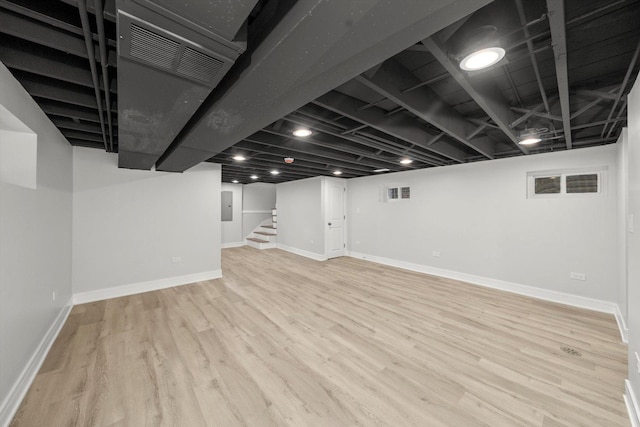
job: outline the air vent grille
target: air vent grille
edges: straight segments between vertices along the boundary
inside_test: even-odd
[[[183,75],[206,82],[212,81],[216,75],[224,65],[222,61],[185,46],[185,49],[180,61],[177,72]]]
[[[179,50],[179,43],[162,36],[137,25],[132,23],[131,26],[131,39],[130,52],[131,56],[165,69],[171,69],[174,61]]]

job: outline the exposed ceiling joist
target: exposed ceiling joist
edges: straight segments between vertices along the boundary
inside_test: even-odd
[[[419,152],[411,147],[387,140],[382,141],[374,135],[364,132],[358,135],[343,135],[330,124],[324,124],[317,121],[311,121],[307,119],[299,119],[296,113],[286,116],[286,120],[301,126],[309,126],[315,130],[331,136],[341,138],[339,139],[334,139],[334,147],[341,147],[340,150],[347,150],[345,142],[350,141],[365,149],[365,154],[367,148],[376,150],[380,153],[384,152],[396,155],[402,157],[410,154],[415,159],[427,164],[436,166],[445,164],[443,160],[429,155],[423,152]],[[378,155],[373,152],[370,154]],[[296,111],[301,113],[301,110]]]
[[[427,122],[447,133],[462,143],[490,159],[494,158],[495,144],[485,137],[467,140],[466,135],[472,132],[475,127],[446,103],[430,88],[423,86],[410,92],[403,93],[399,88],[415,86],[417,79],[414,75],[393,60],[388,60],[373,73],[368,72],[363,75],[357,77],[357,80],[403,107]]]
[[[473,83],[468,78],[459,68],[458,64],[451,60],[445,48],[436,38],[436,35],[423,40],[422,43],[445,69],[468,94],[485,112],[503,132],[511,142],[525,154],[529,154],[529,151],[524,146],[520,145],[516,134],[509,125],[513,117],[507,102],[502,96],[501,92],[487,82],[482,86]]]
[[[564,5],[564,0],[547,0],[551,33],[555,60],[556,76],[560,101],[565,142],[568,150],[572,148],[571,119],[567,58],[567,54]]]
[[[514,107],[510,107],[513,111],[521,113],[530,114],[530,115],[555,121],[562,122],[563,118],[560,116],[544,113],[538,111],[526,109],[524,108]]]
[[[47,25],[41,25],[27,18],[32,17],[33,13],[30,9],[16,5],[5,0],[0,0],[0,6],[25,14],[25,17],[0,9],[0,22],[2,22],[2,26],[0,26],[0,32],[25,40],[60,51],[72,54],[76,56],[87,58],[87,55],[82,30],[72,25],[56,21],[60,24],[51,26]],[[115,43],[112,39],[107,42],[112,48],[109,52],[109,65],[116,66]],[[42,19],[45,23],[50,24],[49,20]],[[94,37],[97,44],[97,36]]]
[[[328,2],[320,0],[298,0],[260,45],[246,55],[239,68],[238,79],[225,87],[208,100],[203,110],[186,127],[183,133],[174,141],[174,145],[158,163],[158,170],[182,171],[222,151],[235,143],[393,55],[487,4],[490,0],[432,0],[426,8],[423,2],[402,2],[402,13],[398,13],[398,3],[382,0],[359,3],[356,8],[352,2]]]
[[[460,163],[465,162],[465,153],[452,145],[444,143],[438,144],[434,142],[430,146],[428,142],[436,136],[417,126],[414,119],[398,114],[391,116],[386,116],[384,110],[371,108],[364,110],[360,108],[362,102],[354,98],[332,91],[315,99],[314,103],[335,112],[360,122],[370,127],[442,156]]]

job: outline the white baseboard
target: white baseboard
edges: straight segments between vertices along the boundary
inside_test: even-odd
[[[73,301],[74,305],[81,304],[130,295],[152,291],[208,280],[217,279],[222,277],[222,270],[211,271],[161,279],[97,290],[78,293],[73,294]]]
[[[626,328],[617,303],[555,291],[480,276],[412,263],[356,252],[349,252],[348,256],[413,271],[437,276],[461,281],[490,288],[501,290],[548,301],[591,310],[613,314],[616,318],[620,329],[621,339],[626,342]]]
[[[222,243],[221,247],[222,249],[229,248],[239,247],[244,246],[246,245],[246,241],[241,241],[239,242],[234,242],[226,243]]]
[[[9,426],[14,416],[31,385],[40,368],[66,320],[73,306],[71,298],[63,309],[59,313],[42,339],[34,352],[6,397],[0,406],[0,426],[5,427]]]
[[[618,305],[616,303],[616,311],[614,314],[621,334],[622,340],[625,344],[628,344],[628,329],[625,322],[624,317]]]
[[[326,255],[322,254],[319,254],[308,251],[277,243],[277,248],[298,255],[312,259],[318,261],[326,261],[327,259]]]
[[[632,427],[640,427],[640,408],[634,392],[628,379],[625,382],[625,392],[624,399],[627,409],[631,423]]]

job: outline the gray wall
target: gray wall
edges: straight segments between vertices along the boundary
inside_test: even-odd
[[[325,249],[325,240],[323,223],[322,198],[322,177],[315,177],[302,180],[278,184],[277,189],[278,233],[278,244],[319,255],[324,257]]]
[[[355,252],[499,280],[619,303],[616,228],[616,146],[601,147],[420,170],[349,180],[348,213],[349,249]],[[599,196],[528,199],[526,188],[527,171],[580,168],[592,166],[609,166],[606,193]],[[387,184],[407,184],[411,186],[411,200],[392,203],[381,202],[381,189]],[[587,281],[570,280],[569,272],[585,272]],[[433,257],[432,251],[440,251],[441,257]]]
[[[56,318],[70,301],[71,291],[72,176],[72,150],[70,145],[5,67],[0,62],[0,103],[27,126],[37,134],[37,189],[30,189],[0,182],[0,406],[7,397],[9,392]],[[55,302],[51,296],[57,290],[57,296]]]
[[[73,294],[162,279],[209,272],[220,270],[221,225],[220,216],[220,165],[203,163],[181,174],[143,171],[117,168],[117,155],[86,148],[74,147],[73,252]],[[181,257],[182,262],[174,263],[172,257]]]
[[[628,190],[628,206],[630,215],[633,215],[634,231],[627,234],[628,254],[628,282],[629,354],[629,380],[636,397],[640,397],[640,375],[637,371],[635,357],[635,353],[640,352],[640,80],[637,80],[628,98],[628,169],[629,173]]]
[[[243,207],[243,185],[237,184],[222,183],[221,191],[231,191],[233,203],[232,216],[233,216],[232,221],[221,221],[221,233],[223,246],[226,244],[239,244],[243,242],[245,236],[242,235],[243,217],[242,211]]]

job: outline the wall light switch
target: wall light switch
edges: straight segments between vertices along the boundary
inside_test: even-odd
[[[182,262],[182,258],[180,257],[172,257],[172,263],[180,263]]]
[[[433,251],[432,254],[433,257],[440,257],[441,255],[440,251]]]
[[[628,232],[630,233],[634,233],[634,216],[633,214],[629,214],[628,217]]]

